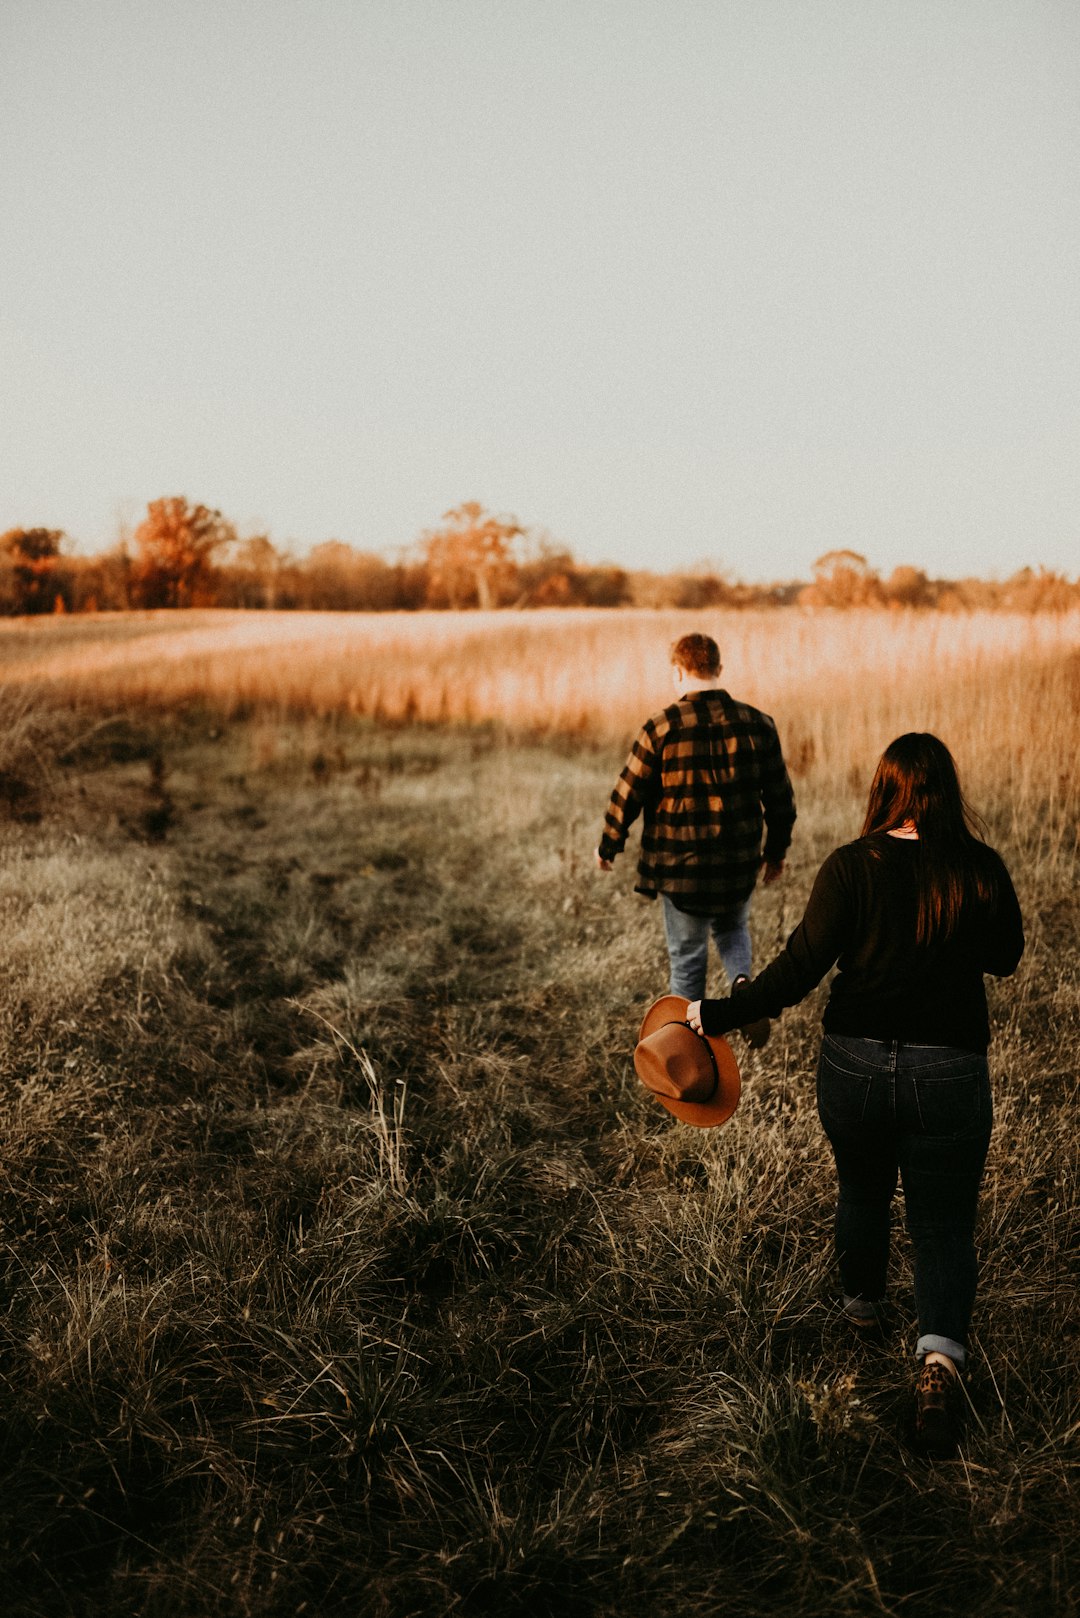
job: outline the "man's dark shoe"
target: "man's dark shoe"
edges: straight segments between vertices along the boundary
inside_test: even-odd
[[[926,1455],[939,1459],[946,1459],[955,1455],[961,1429],[961,1393],[959,1376],[938,1362],[924,1365],[916,1383],[915,1394],[915,1435],[919,1446]]]
[[[860,1341],[876,1346],[881,1345],[885,1340],[885,1332],[883,1322],[877,1308],[871,1307],[869,1313],[854,1312],[848,1308],[844,1308],[841,1312],[846,1329]]]
[[[739,1030],[752,1050],[760,1050],[767,1043],[770,1033],[770,1022],[768,1018],[761,1018],[740,1028]],[[735,980],[732,986],[732,997],[737,996],[748,988],[751,980],[744,974],[740,974]]]

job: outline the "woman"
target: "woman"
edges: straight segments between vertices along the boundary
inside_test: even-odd
[[[959,1432],[959,1386],[977,1279],[974,1233],[977,1198],[993,1120],[986,1056],[990,1036],[983,973],[1007,976],[1015,970],[1024,946],[1021,916],[1011,880],[1001,858],[977,835],[948,749],[934,735],[909,732],[888,746],[874,774],[862,835],[827,857],[815,881],[805,915],[779,956],[733,1002],[732,998],[691,1002],[686,1018],[699,1033],[720,1034],[800,1002],[838,962],[823,1020],[824,1036],[818,1071],[818,1110],[835,1157],[839,1186],[834,1233],[846,1314],[861,1329],[874,1328],[886,1285],[890,1203],[900,1172],[913,1251],[921,1371],[916,1384],[916,1433],[930,1454],[952,1454]]]

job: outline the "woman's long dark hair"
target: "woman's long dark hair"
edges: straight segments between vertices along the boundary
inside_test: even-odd
[[[921,945],[945,940],[956,930],[964,906],[977,902],[992,904],[997,894],[996,868],[982,836],[983,824],[963,797],[954,760],[947,747],[933,734],[912,732],[900,736],[884,751],[872,781],[862,836],[899,829],[907,820],[913,823],[918,833],[919,884],[916,938]]]

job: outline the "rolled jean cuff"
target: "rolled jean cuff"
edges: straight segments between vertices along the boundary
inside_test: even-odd
[[[937,1353],[945,1355],[954,1361],[962,1371],[965,1367],[967,1355],[966,1350],[962,1345],[949,1338],[933,1334],[927,1334],[918,1339],[915,1352],[916,1358],[921,1364],[928,1353]]]

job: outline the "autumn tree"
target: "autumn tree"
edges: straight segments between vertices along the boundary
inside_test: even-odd
[[[813,565],[814,581],[800,594],[800,600],[804,605],[825,606],[844,608],[877,604],[881,599],[880,579],[863,555],[847,549],[837,549],[825,553]]]
[[[885,599],[890,606],[911,607],[926,607],[934,604],[934,594],[932,585],[924,571],[908,564],[900,564],[894,568],[883,586]]]
[[[55,611],[58,601],[62,607],[66,605],[60,569],[63,531],[40,528],[29,529],[13,528],[0,536],[0,564],[4,577],[2,593],[5,610],[17,614],[37,614]]]
[[[277,605],[280,578],[288,558],[272,544],[267,535],[252,535],[237,544],[232,560],[232,569],[240,605],[274,610]]]
[[[110,550],[93,556],[66,559],[65,570],[71,596],[70,607],[75,612],[120,611],[130,608],[132,601],[131,579],[132,559],[125,545],[121,543]]]
[[[497,606],[511,594],[516,580],[517,568],[513,553],[514,541],[525,532],[514,518],[501,518],[488,514],[479,502],[469,501],[445,513],[441,526],[423,535],[422,546],[428,577],[428,599],[431,604],[445,603],[455,609],[475,604],[484,609]]]
[[[399,590],[399,569],[376,553],[364,552],[339,540],[328,540],[315,546],[301,567],[306,605],[318,610],[357,611],[385,610],[401,605]]]
[[[999,603],[1010,609],[1025,612],[1063,612],[1076,605],[1080,591],[1068,582],[1064,575],[1041,566],[1036,569],[1026,566],[1008,578],[1000,588]]]
[[[136,552],[134,580],[140,604],[152,607],[185,607],[211,603],[212,558],[220,548],[235,541],[235,529],[221,514],[202,505],[190,506],[184,497],[169,497],[149,503],[147,517],[134,534]]]
[[[678,609],[689,610],[707,609],[729,604],[731,600],[731,591],[727,581],[718,571],[712,571],[702,568],[683,574],[676,574],[672,580],[674,604]]]

